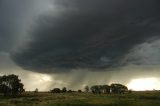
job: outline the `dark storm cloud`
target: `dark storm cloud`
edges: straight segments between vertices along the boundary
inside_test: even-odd
[[[25,69],[40,72],[62,72],[73,69],[102,69],[110,67],[116,67],[122,65],[119,63],[128,52],[130,50],[135,46],[142,43],[151,38],[158,35],[160,26],[159,7],[159,0],[95,0],[54,0],[54,6],[56,6],[56,13],[53,12],[40,16],[37,22],[37,24],[32,30],[32,41],[25,47],[17,52],[12,53],[12,58],[17,64]]]

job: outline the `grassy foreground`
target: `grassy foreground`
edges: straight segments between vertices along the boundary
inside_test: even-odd
[[[0,106],[160,106],[160,92],[156,91],[152,92],[134,92],[130,94],[100,94],[82,93],[63,93],[59,94],[43,93],[25,93],[20,96],[16,97],[6,97],[0,96]]]

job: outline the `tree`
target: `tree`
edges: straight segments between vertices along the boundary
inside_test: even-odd
[[[1,84],[0,87],[0,93],[3,93],[5,95],[10,95],[11,91],[11,89],[7,86],[5,84]]]
[[[34,92],[35,93],[39,93],[37,92],[39,91],[37,87]]]
[[[90,88],[90,89],[92,92],[93,93],[101,93],[99,87],[100,89],[99,85],[95,85]]]
[[[0,76],[0,93],[3,93],[5,95],[15,95],[20,94],[25,91],[23,87],[24,86],[22,82],[21,84],[21,80],[17,77],[19,76],[13,74],[11,75],[7,75],[9,76],[3,75],[5,76]]]
[[[70,93],[75,92],[73,90],[69,90],[66,92]]]
[[[129,91],[128,89],[128,93],[132,93],[132,92],[131,88]]]
[[[103,85],[101,89],[102,89],[102,93],[110,93],[110,86],[108,85]]]
[[[125,85],[119,84],[111,84],[110,88],[111,86],[111,92],[114,93],[123,93],[127,91],[128,91],[128,89]]]
[[[54,88],[54,89],[50,91],[53,93],[61,93],[61,90],[58,88]]]
[[[79,93],[82,93],[82,90],[78,90]]]
[[[67,88],[65,87],[63,87],[62,90],[63,93],[67,92]]]
[[[84,87],[85,92],[89,92],[89,87],[87,86]]]

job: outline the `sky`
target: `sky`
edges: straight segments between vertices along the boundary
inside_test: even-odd
[[[69,89],[82,89],[87,85],[119,83],[126,85],[129,89],[138,90],[147,90],[160,89],[160,20],[160,14],[159,16],[160,9],[159,4],[160,4],[159,0],[26,0],[16,0],[12,1],[2,0],[0,2],[0,75],[11,74],[18,74],[25,86],[25,90],[34,90],[35,88],[39,88],[39,90],[49,90],[55,87],[66,87]]]

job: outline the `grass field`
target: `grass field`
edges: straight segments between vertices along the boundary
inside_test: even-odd
[[[25,93],[17,97],[8,97],[0,96],[0,106],[160,106],[160,92],[156,91],[152,91],[154,92],[133,92],[130,94],[100,94],[82,93],[62,93],[58,94],[44,93]]]

